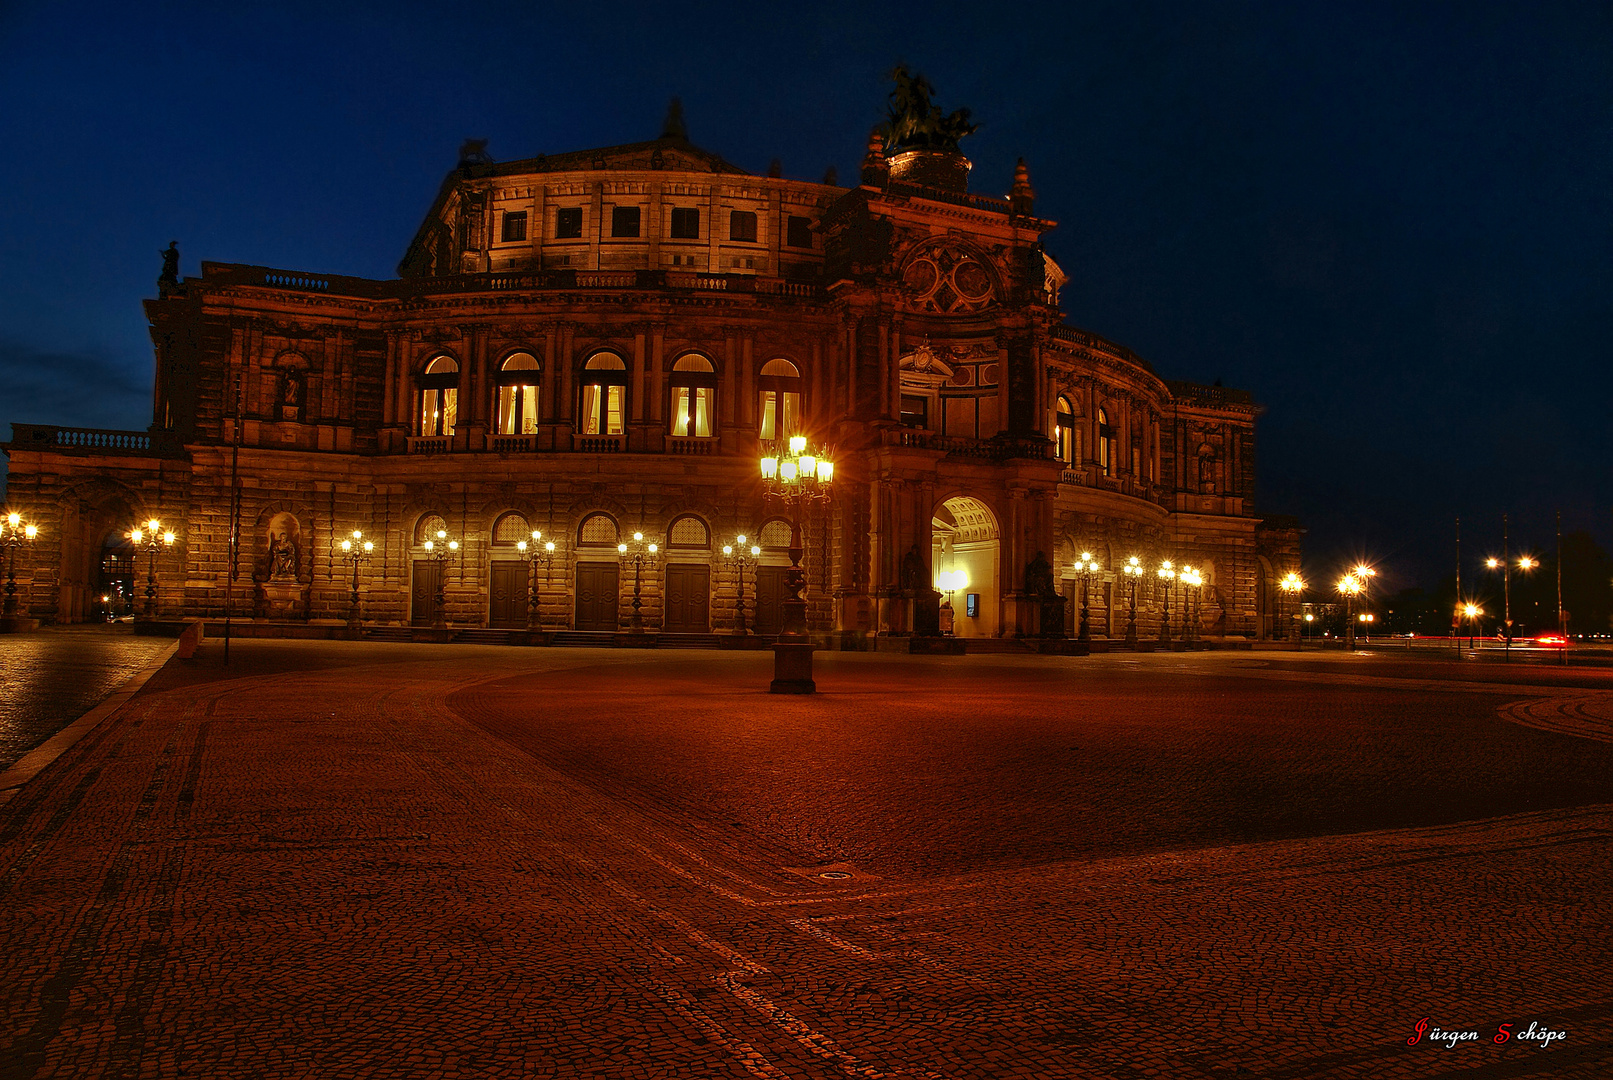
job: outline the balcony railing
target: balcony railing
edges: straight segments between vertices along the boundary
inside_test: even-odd
[[[949,456],[996,461],[1019,459],[1045,460],[1051,457],[1052,445],[1050,441],[1040,437],[1018,437],[1001,435],[987,439],[942,435],[922,428],[886,428],[881,436],[883,445],[939,451]]]
[[[426,437],[410,436],[408,440],[408,453],[413,454],[440,454],[449,452],[451,441],[450,437]]]
[[[491,448],[494,452],[503,453],[524,453],[533,451],[537,449],[537,436],[533,434],[522,434],[520,435],[495,435],[491,437]]]
[[[625,436],[573,435],[573,448],[576,452],[591,453],[619,453],[625,449]]]
[[[76,454],[167,457],[184,455],[183,444],[177,433],[83,428],[13,423],[11,447],[17,450],[55,451]]]
[[[681,455],[710,455],[715,452],[717,441],[712,438],[690,437],[668,437],[667,446],[670,453]]]

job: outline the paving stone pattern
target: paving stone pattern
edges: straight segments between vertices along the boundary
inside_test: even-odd
[[[1064,658],[824,658],[816,700],[763,695],[769,657],[248,641],[227,676],[208,647],[169,668],[0,810],[0,1077],[1603,1077],[1613,1072],[1608,900],[1613,833],[1613,744],[1517,719],[1600,714],[1613,683],[1479,683],[1454,664],[1385,668],[1355,657],[1281,665],[1220,657]],[[1295,819],[1258,809],[1294,789],[1210,783],[1180,761],[1197,756],[1232,771],[1344,775]],[[1072,818],[1057,788],[1108,778],[1107,836],[1049,847],[1048,815],[1065,830],[1098,800],[1085,791]],[[1490,812],[1453,814],[1406,797],[1414,779],[1461,767]],[[1552,1049],[1487,1041],[1500,1022],[1567,1030]],[[922,766],[934,797],[914,804],[912,777],[893,777],[880,829],[873,772]],[[1479,1043],[1406,1045],[1422,1016],[1441,1028],[1481,1030]],[[1448,749],[1431,755],[1425,732],[1397,759],[1383,731],[1423,723]],[[951,712],[929,705],[962,681],[991,687]],[[1184,824],[1252,806],[1236,828]],[[849,791],[855,820],[836,834],[827,824]],[[786,804],[815,825],[795,832],[778,822]],[[813,783],[834,771],[858,776],[848,788]],[[646,762],[611,765],[635,740]],[[1499,752],[1511,763],[1480,773],[1474,763]],[[1271,715],[1288,713],[1287,737],[1271,738]],[[1183,781],[1189,794],[1162,805],[1160,793]],[[1391,823],[1346,834],[1338,824]],[[1518,704],[1566,700],[1568,711]]]

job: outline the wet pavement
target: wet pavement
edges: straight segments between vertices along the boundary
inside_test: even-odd
[[[172,645],[171,640],[134,636],[129,623],[45,628],[31,633],[0,635],[0,772],[83,714]]]
[[[1220,654],[1078,657],[820,655],[817,698],[768,696],[768,655],[246,641],[226,677],[213,644],[167,670],[0,809],[0,1076],[1189,1077],[1607,1077],[1613,1064],[1613,673],[1533,671],[1517,678],[1452,662]],[[1565,1033],[1543,1050],[1529,1028]]]

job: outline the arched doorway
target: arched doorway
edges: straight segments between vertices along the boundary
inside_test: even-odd
[[[994,637],[1000,635],[1000,534],[995,516],[983,501],[966,496],[955,496],[944,501],[932,515],[931,570],[934,584],[946,601],[950,575],[962,574],[965,583],[961,589],[954,589],[951,597],[954,613],[954,633],[963,637]]]
[[[56,583],[57,591],[55,619],[58,623],[77,623],[104,617],[105,607],[126,614],[144,591],[145,564],[128,538],[128,532],[141,517],[134,508],[134,502],[119,485],[95,481],[64,496],[59,528],[60,557]],[[115,585],[121,583],[125,602],[120,608]],[[100,600],[103,595],[110,597],[104,606]]]

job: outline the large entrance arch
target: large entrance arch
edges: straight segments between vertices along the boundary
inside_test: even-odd
[[[956,496],[947,499],[935,509],[932,516],[931,565],[935,586],[946,596],[947,574],[965,574],[966,585],[952,594],[955,634],[965,637],[997,637],[1001,631],[1001,578],[1000,533],[995,516],[986,504],[972,497]]]
[[[133,547],[127,540],[127,532],[139,518],[134,499],[115,484],[95,483],[75,490],[61,501],[59,562],[55,619],[58,623],[77,623],[101,617],[104,610],[126,611],[138,586],[139,567]],[[120,609],[118,588],[126,590]],[[110,597],[103,605],[103,595]]]

